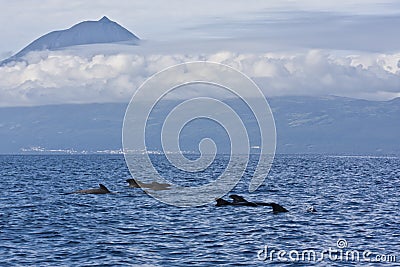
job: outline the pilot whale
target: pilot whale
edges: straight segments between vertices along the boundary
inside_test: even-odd
[[[314,213],[318,211],[313,207],[315,206],[312,206],[308,208],[307,211],[307,212],[312,213]]]
[[[136,188],[140,188],[156,190],[166,190],[170,189],[171,185],[170,184],[154,182],[154,181],[150,183],[144,183],[136,180],[132,178],[125,180],[129,183],[129,187]]]
[[[68,193],[69,194],[106,194],[111,193],[103,184],[99,184],[99,188],[87,189],[80,190]]]
[[[237,195],[232,195],[228,196],[234,201],[231,202],[227,201],[221,198],[217,198],[216,201],[216,206],[229,206],[227,205],[235,206],[249,206],[253,207],[262,206],[268,206],[272,207],[272,211],[275,213],[286,212],[288,212],[288,210],[282,206],[276,203],[270,202],[272,203],[258,202],[250,202],[245,199],[241,196]]]

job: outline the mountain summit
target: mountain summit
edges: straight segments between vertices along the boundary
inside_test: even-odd
[[[47,50],[55,50],[61,48],[77,45],[104,43],[112,43],[126,41],[130,41],[135,45],[140,39],[132,33],[117,23],[104,16],[99,21],[85,21],[77,24],[68,29],[51,32],[42,36],[31,43],[6,61],[9,61],[17,59],[32,51]]]

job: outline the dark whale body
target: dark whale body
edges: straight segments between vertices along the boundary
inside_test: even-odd
[[[254,202],[250,202],[238,195],[230,195],[229,197],[234,200],[231,202],[227,201],[221,198],[216,199],[216,206],[229,206],[227,205],[234,206],[249,206],[253,207],[262,206],[268,206],[272,207],[273,212],[276,213],[284,212],[288,212],[289,211],[282,206],[276,203]]]
[[[315,206],[312,206],[308,208],[307,211],[307,212],[314,213],[318,211],[313,207]]]
[[[166,190],[170,189],[171,185],[170,184],[154,182],[154,181],[151,183],[143,183],[132,178],[125,180],[129,183],[129,187],[136,188],[140,188],[156,190]]]
[[[106,194],[111,193],[103,184],[99,184],[99,188],[88,189],[80,190],[69,193],[70,194]]]

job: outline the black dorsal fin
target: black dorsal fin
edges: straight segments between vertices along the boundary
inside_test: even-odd
[[[107,192],[111,192],[106,188],[107,187],[102,184],[99,184],[99,186],[101,189],[106,191]]]
[[[135,187],[139,188],[140,187],[136,180],[132,178],[128,179],[125,181],[128,182],[130,187]]]
[[[288,210],[282,206],[278,204],[274,203],[269,203],[272,208],[274,213],[287,212],[288,212]]]

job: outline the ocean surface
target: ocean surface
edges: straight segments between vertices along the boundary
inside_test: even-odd
[[[385,266],[400,266],[400,157],[359,157],[308,155],[277,155],[268,177],[260,188],[251,194],[247,190],[255,158],[239,183],[230,193],[240,194],[250,201],[276,202],[288,209],[289,213],[273,214],[270,207],[215,207],[214,202],[200,207],[183,208],[168,205],[158,201],[137,188],[129,188],[125,181],[130,175],[122,155],[2,155],[0,161],[0,266],[264,266],[268,265],[299,266],[377,266],[379,261]],[[116,194],[98,195],[65,194],[79,189],[96,188],[100,182]],[[168,177],[175,175],[163,157],[153,156],[153,162],[159,171]],[[220,155],[218,162],[201,174],[203,178],[220,172],[226,158]],[[193,186],[205,182],[193,176],[190,181]],[[306,210],[313,205],[318,212],[310,213]]]

